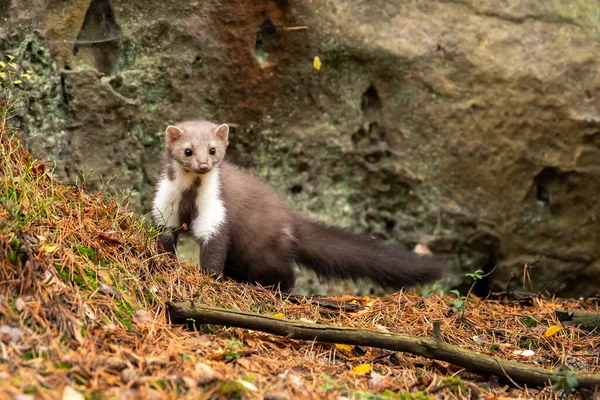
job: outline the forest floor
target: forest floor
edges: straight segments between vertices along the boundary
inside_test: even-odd
[[[367,347],[296,340],[255,331],[206,324],[196,329],[170,323],[166,302],[192,299],[201,304],[274,316],[278,318],[402,333],[421,337],[432,336],[432,321],[440,321],[443,340],[463,348],[553,370],[564,364],[574,371],[600,372],[600,336],[557,321],[554,311],[560,309],[600,312],[599,299],[573,301],[533,297],[528,303],[474,299],[466,303],[464,312],[453,310],[452,302],[457,296],[440,294],[424,297],[404,292],[377,298],[347,296],[329,300],[354,307],[328,308],[321,297],[292,302],[285,295],[261,288],[208,278],[191,265],[158,253],[156,245],[157,232],[127,209],[126,202],[102,193],[86,193],[85,184],[65,186],[56,180],[45,163],[34,160],[17,139],[6,131],[1,132],[0,189],[0,398],[30,399],[181,398],[357,399],[502,398],[595,398],[592,389],[571,390],[569,381],[532,388],[512,382],[510,377],[483,376],[449,363],[398,352]]]

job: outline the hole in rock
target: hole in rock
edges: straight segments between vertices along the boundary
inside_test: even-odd
[[[93,0],[88,9],[81,29],[73,49],[73,54],[78,60],[93,66],[100,72],[107,75],[111,75],[115,71],[117,64],[121,47],[121,30],[117,22],[109,0]]]
[[[271,38],[277,33],[277,29],[270,19],[266,19],[257,31],[256,35],[254,51],[255,57],[261,66],[267,65],[268,53],[268,43]]]

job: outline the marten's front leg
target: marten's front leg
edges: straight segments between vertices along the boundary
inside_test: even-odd
[[[223,229],[208,240],[200,240],[200,265],[203,271],[213,274],[217,276],[222,275],[226,259],[229,242],[229,237],[226,229]]]
[[[179,231],[168,232],[163,234],[159,236],[159,241],[161,246],[164,251],[168,253],[175,254],[175,250],[176,250],[179,233]]]

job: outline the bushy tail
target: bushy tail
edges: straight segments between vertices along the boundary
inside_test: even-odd
[[[297,240],[296,249],[297,261],[324,277],[333,278],[368,279],[383,287],[397,289],[437,280],[443,275],[444,265],[437,259],[431,256],[417,254],[373,239],[368,236],[354,234],[335,227],[331,227],[297,216],[295,225],[295,235]]]

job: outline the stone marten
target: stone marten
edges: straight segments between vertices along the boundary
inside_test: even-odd
[[[277,287],[282,291],[291,291],[295,282],[293,267],[295,262],[312,269],[323,278],[367,279],[383,287],[397,289],[440,279],[444,266],[436,257],[421,255],[372,239],[368,236],[354,234],[336,227],[327,226],[300,216],[265,183],[224,160],[228,144],[229,128],[227,124],[217,125],[207,121],[188,121],[166,128],[164,160],[154,199],[152,213],[155,223],[166,227],[169,232],[161,236],[161,244],[166,251],[174,252],[178,235],[184,226],[199,243],[201,268],[208,272],[232,278],[237,281]]]

